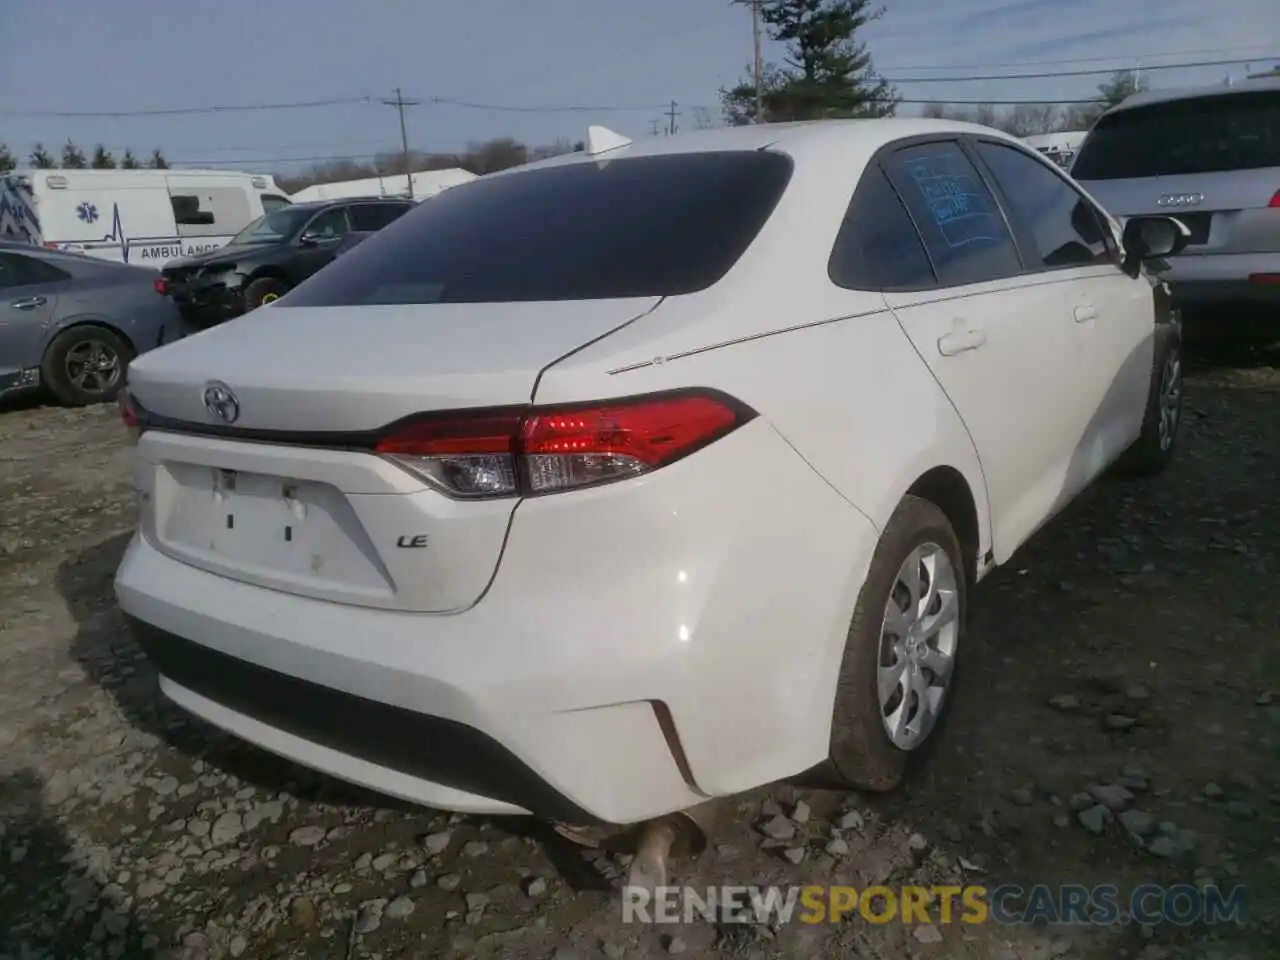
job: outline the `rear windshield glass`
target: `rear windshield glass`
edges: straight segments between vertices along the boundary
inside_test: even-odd
[[[1123,110],[1100,120],[1086,140],[1072,168],[1072,175],[1079,180],[1103,180],[1219,172],[1280,166],[1280,90],[1207,96]]]
[[[667,155],[573,163],[484,178],[450,189],[426,201],[348,253],[280,300],[279,307],[438,303],[471,303],[626,298],[685,294],[704,289],[718,281],[744,253],[771,214],[791,177],[792,161],[779,153],[734,151]]]

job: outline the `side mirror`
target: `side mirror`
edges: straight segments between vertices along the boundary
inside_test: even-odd
[[[1140,216],[1128,219],[1124,227],[1122,241],[1126,263],[1132,263],[1135,276],[1138,264],[1145,261],[1157,260],[1176,255],[1184,250],[1191,236],[1191,230],[1176,218],[1161,216]]]

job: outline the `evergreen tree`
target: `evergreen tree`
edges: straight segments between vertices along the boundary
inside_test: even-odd
[[[883,8],[872,6],[871,0],[762,0],[761,17],[771,38],[786,45],[787,54],[782,65],[771,65],[765,72],[761,99],[766,121],[802,120],[835,117],[880,117],[894,114],[899,98],[895,89],[874,71],[870,54],[857,37],[858,31],[883,14]],[[732,89],[720,91],[726,120],[733,124],[755,122],[755,82],[750,79]]]
[[[56,167],[56,161],[48,152],[41,143],[36,143],[29,157],[30,166],[40,169],[52,169]]]
[[[169,165],[160,149],[156,148],[153,152],[148,165],[151,169],[168,169]]]
[[[82,150],[69,139],[68,139],[62,150],[61,164],[64,169],[85,169],[88,165],[86,158]]]
[[[102,170],[116,168],[116,162],[114,156],[108,151],[104,145],[100,144],[95,147],[90,164],[90,168]]]

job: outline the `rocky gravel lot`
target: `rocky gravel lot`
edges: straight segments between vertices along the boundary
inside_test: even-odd
[[[0,408],[0,958],[391,958],[395,957],[562,958],[666,956],[795,957],[1205,960],[1280,956],[1280,597],[1280,369],[1265,359],[1201,368],[1190,386],[1180,463],[1146,486],[1104,481],[978,590],[961,697],[938,753],[898,796],[867,799],[784,785],[741,798],[737,817],[678,878],[691,883],[1085,884],[1202,883],[1249,887],[1249,922],[1242,926],[969,926],[957,924],[719,925],[623,925],[616,886],[626,863],[569,846],[537,824],[434,814],[349,788],[233,741],[165,703],[114,607],[110,582],[134,521],[129,448],[112,409]]]

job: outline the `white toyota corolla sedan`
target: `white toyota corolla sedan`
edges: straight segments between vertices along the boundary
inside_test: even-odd
[[[573,824],[633,824],[816,768],[854,788],[892,789],[935,729],[965,647],[969,591],[1105,470],[1152,474],[1170,460],[1181,410],[1179,327],[1157,272],[1185,243],[1185,229],[1169,218],[1133,218],[1123,230],[1059,168],[1016,140],[987,128],[944,121],[893,119],[737,127],[634,142],[595,127],[584,151],[485,177],[427,201],[265,309],[142,356],[130,367],[124,417],[136,430],[140,526],[117,573],[116,593],[173,702],[219,727],[297,763],[427,806],[467,812],[533,814]]]

